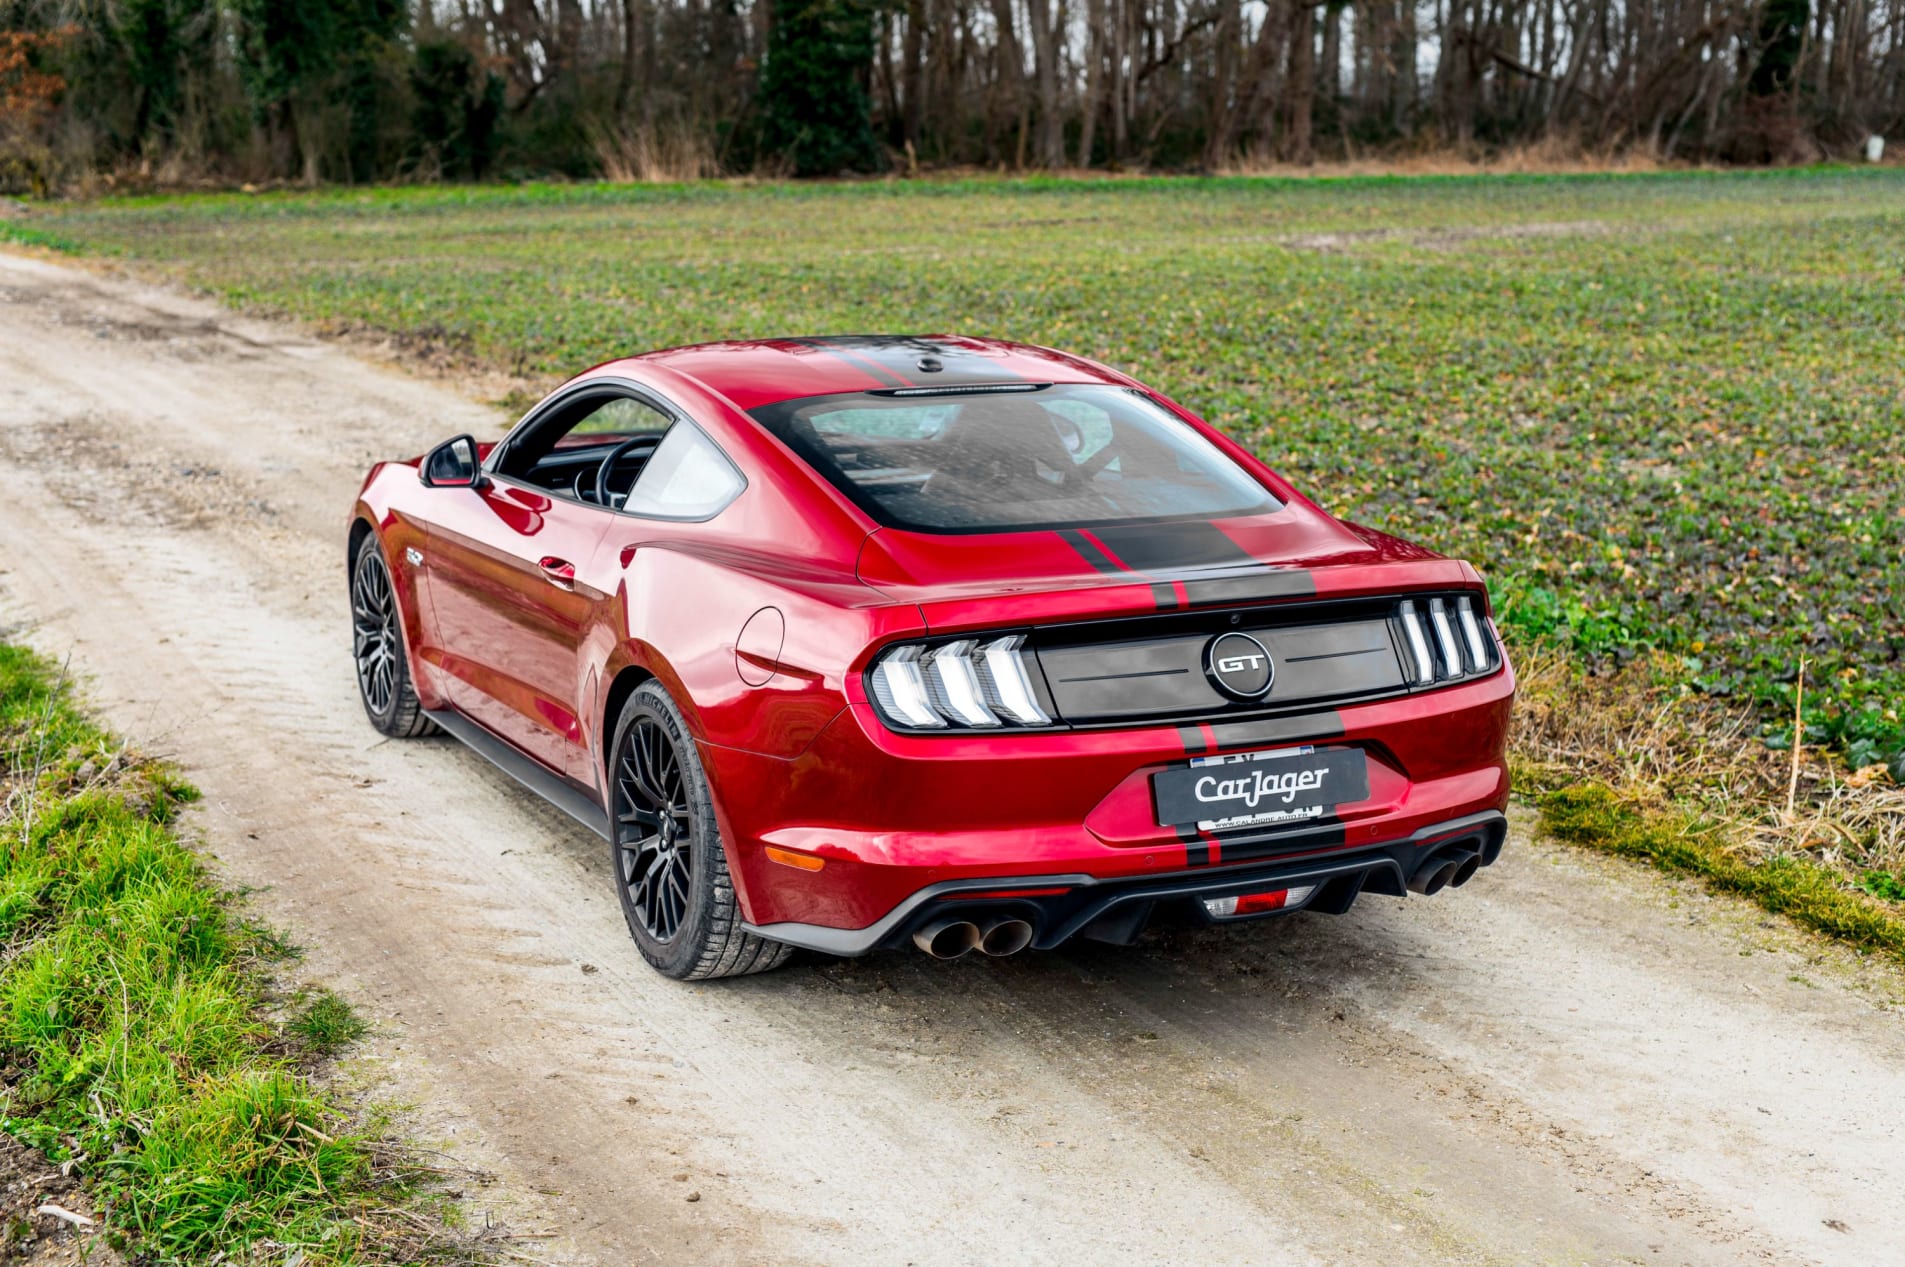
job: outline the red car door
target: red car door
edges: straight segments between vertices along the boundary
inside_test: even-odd
[[[504,480],[490,480],[481,490],[451,489],[429,527],[425,564],[435,621],[436,656],[449,699],[456,708],[556,772],[593,784],[578,711],[585,683],[579,645],[593,607],[604,597],[577,580],[615,517],[609,510]]]

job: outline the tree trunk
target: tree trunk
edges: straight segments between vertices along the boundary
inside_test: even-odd
[[[1216,170],[1228,165],[1234,158],[1243,103],[1238,99],[1245,94],[1237,84],[1236,62],[1241,35],[1242,18],[1240,0],[1219,0],[1222,6],[1213,37],[1213,61],[1207,117],[1204,168]]]
[[[1132,0],[1109,0],[1116,15],[1112,25],[1112,38],[1108,71],[1108,88],[1111,110],[1111,130],[1108,159],[1111,167],[1115,169],[1121,164],[1127,136],[1126,77],[1126,60],[1130,52],[1130,13],[1135,6]]]
[[[925,0],[907,0],[905,11],[906,26],[902,37],[901,138],[903,145],[915,153],[919,144],[924,92],[923,59],[926,22]]]
[[[1084,169],[1091,167],[1104,77],[1104,41],[1105,0],[1087,0],[1087,45],[1086,84],[1083,104],[1077,166]]]
[[[1063,36],[1064,0],[1060,0],[1055,14],[1051,0],[1028,0],[1028,14],[1032,28],[1036,86],[1039,110],[1036,161],[1042,167],[1055,170],[1063,167],[1065,160],[1064,134],[1059,67]]]
[[[631,126],[642,31],[642,0],[621,0],[622,38],[621,62],[618,74],[615,104],[615,119],[618,130],[627,136]]]
[[[1026,103],[1024,63],[1021,46],[1015,23],[1012,0],[989,0],[997,31],[997,75],[1007,115],[1004,123],[1018,133],[1014,142],[1014,168],[1023,168],[1025,159]]]
[[[562,68],[565,74],[574,72],[579,66],[582,50],[583,13],[579,0],[557,0],[557,25],[554,54],[550,61]]]
[[[1293,164],[1306,165],[1313,163],[1312,116],[1314,94],[1315,8],[1311,0],[1290,0],[1289,55],[1286,93],[1288,122],[1283,148],[1285,159]]]
[[[1319,91],[1325,99],[1334,102],[1341,94],[1341,38],[1343,5],[1331,4],[1323,11],[1323,29],[1321,62],[1319,68]]]

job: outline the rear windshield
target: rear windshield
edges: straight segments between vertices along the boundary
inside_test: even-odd
[[[908,397],[875,392],[794,399],[755,410],[752,415],[878,521],[892,527],[931,532],[1010,531],[1267,513],[1281,506],[1267,490],[1191,427],[1137,391],[1109,385],[1056,385],[1006,392],[985,391]]]

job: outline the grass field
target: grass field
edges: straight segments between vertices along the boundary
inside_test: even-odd
[[[331,995],[281,996],[273,980],[292,952],[270,932],[243,921],[172,829],[178,806],[195,795],[163,767],[126,750],[80,713],[54,667],[15,647],[0,643],[0,1001],[0,1131],[40,1149],[80,1178],[108,1239],[141,1263],[296,1262],[315,1267],[489,1261],[449,1225],[457,1211],[419,1183],[426,1173],[376,1138],[314,1076],[316,1065],[364,1031],[347,1004]],[[86,1243],[58,1261],[88,1261]],[[0,1237],[11,1248],[21,1229],[9,1226]]]
[[[1755,701],[1775,745],[1790,733],[1791,681],[1806,655],[1808,741],[1836,746],[1854,767],[1886,760],[1905,779],[1905,170],[1645,176],[880,184],[847,186],[539,187],[144,198],[40,208],[11,230],[16,239],[130,257],[235,301],[341,328],[373,328],[544,384],[624,351],[723,337],[876,330],[988,333],[1065,347],[1129,368],[1231,430],[1334,511],[1469,557],[1484,569],[1516,639],[1560,642],[1596,671],[1649,652],[1652,669],[1708,695]]]

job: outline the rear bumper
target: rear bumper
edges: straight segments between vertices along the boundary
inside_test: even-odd
[[[762,934],[801,944],[880,945],[901,913],[953,885],[997,888],[1064,876],[1075,890],[1115,883],[1154,884],[1184,873],[1220,885],[1243,868],[1313,867],[1394,850],[1394,868],[1412,875],[1403,852],[1451,823],[1505,810],[1509,786],[1504,751],[1514,681],[1507,668],[1491,677],[1430,692],[1327,711],[1203,725],[969,736],[907,736],[888,731],[862,703],[844,709],[800,757],[789,760],[701,744],[744,916]],[[1150,776],[1202,754],[1243,752],[1305,744],[1358,748],[1367,758],[1370,796],[1323,819],[1211,836],[1158,826]],[[769,847],[821,859],[817,869],[798,869],[769,859]],[[838,931],[837,939],[803,929]]]
[[[986,878],[944,881],[916,892],[875,924],[859,929],[841,929],[796,922],[746,926],[748,931],[774,940],[838,956],[854,956],[905,945],[922,926],[949,918],[980,922],[1010,918],[1025,919],[1034,926],[1032,948],[1049,949],[1078,936],[1128,945],[1154,920],[1171,917],[1196,922],[1242,922],[1236,919],[1215,920],[1204,912],[1203,899],[1308,886],[1315,891],[1305,903],[1274,914],[1300,909],[1341,915],[1364,891],[1402,897],[1409,879],[1428,857],[1455,848],[1478,852],[1484,866],[1494,863],[1505,840],[1507,822],[1500,812],[1488,811],[1423,829],[1402,841],[1305,858],[1119,879],[1101,879],[1081,874],[1015,877],[1008,885]]]

